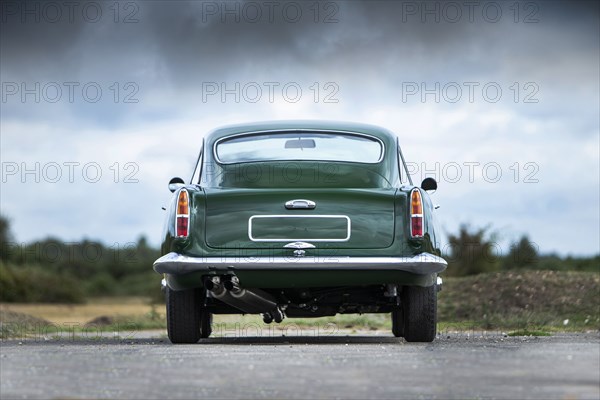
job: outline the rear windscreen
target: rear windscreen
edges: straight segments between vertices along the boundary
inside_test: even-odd
[[[376,163],[382,160],[383,152],[383,145],[379,140],[366,136],[338,133],[308,133],[304,132],[292,133],[274,133],[246,135],[222,140],[216,143],[215,153],[218,161],[222,163],[235,163],[265,161],[305,160],[320,161],[332,161],[366,163]]]

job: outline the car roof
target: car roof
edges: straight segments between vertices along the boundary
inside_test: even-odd
[[[396,135],[384,128],[373,125],[351,122],[312,120],[280,120],[276,121],[269,121],[255,122],[223,126],[216,129],[209,133],[206,137],[209,144],[219,139],[233,135],[247,133],[257,133],[267,131],[291,130],[306,131],[320,130],[324,131],[347,132],[367,134],[380,139],[387,143],[394,143],[396,139]]]

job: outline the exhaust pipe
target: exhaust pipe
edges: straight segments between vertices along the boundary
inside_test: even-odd
[[[253,314],[263,312],[240,300],[233,297],[230,292],[226,290],[225,286],[220,277],[216,276],[208,279],[205,282],[205,288],[208,290],[212,297],[217,299],[223,302],[240,310],[245,313],[249,313]]]
[[[273,296],[259,289],[245,289],[240,287],[238,278],[233,276],[229,279],[222,279],[219,277],[214,277],[210,278],[205,281],[205,287],[211,294],[215,298],[246,313],[253,314],[263,314],[263,319],[266,323],[270,323],[271,321],[280,322],[284,319],[284,315]]]
[[[259,289],[254,289],[250,290],[241,288],[239,285],[239,280],[235,276],[224,283],[225,288],[228,290],[232,297],[244,301],[257,307],[263,315],[263,321],[266,323],[270,323],[274,321],[278,323],[282,322],[284,318],[284,314],[277,304],[276,300],[269,294]]]

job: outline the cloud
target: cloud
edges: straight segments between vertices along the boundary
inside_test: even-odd
[[[464,162],[499,163],[504,174],[501,182],[490,184],[479,174],[473,181],[449,182],[442,177],[436,201],[444,204],[442,216],[451,231],[465,219],[476,225],[509,225],[517,232],[526,232],[546,251],[597,253],[598,249],[599,137],[599,12],[597,2],[476,2],[473,10],[457,1],[460,18],[445,2],[277,2],[271,11],[267,2],[120,2],[116,13],[113,2],[97,2],[103,14],[95,23],[81,13],[86,6],[92,14],[94,2],[79,3],[71,21],[65,8],[58,23],[49,22],[42,2],[2,2],[0,49],[2,92],[0,135],[2,163],[98,162],[106,178],[115,172],[109,168],[118,161],[122,179],[123,165],[129,161],[139,166],[140,183],[129,185],[101,181],[48,184],[9,179],[2,184],[2,211],[13,218],[16,236],[24,241],[52,234],[72,238],[88,235],[109,241],[133,239],[140,232],[157,239],[163,219],[159,206],[169,198],[164,185],[171,176],[189,174],[204,133],[219,125],[248,121],[291,118],[331,119],[375,123],[397,132],[409,158],[427,166],[455,162],[464,168]],[[529,185],[509,179],[517,162],[522,181],[528,162],[538,166],[539,183]],[[565,242],[558,233],[569,231],[575,223],[583,239]],[[289,101],[297,87],[301,92],[298,101]],[[45,200],[43,207],[36,200],[41,191]],[[494,11],[499,7],[501,15],[495,23]],[[39,7],[40,21],[35,21],[35,7]],[[499,87],[501,95],[496,102],[493,96]],[[295,22],[296,8],[303,14]],[[465,195],[473,204],[465,208]],[[135,197],[150,200],[131,203]],[[563,194],[576,189],[577,196]]]

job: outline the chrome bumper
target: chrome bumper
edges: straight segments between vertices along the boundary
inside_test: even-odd
[[[369,271],[373,270],[404,271],[416,274],[424,274],[439,273],[446,269],[448,263],[442,258],[428,253],[424,253],[410,257],[313,257],[309,256],[303,257],[191,257],[171,252],[161,257],[154,262],[153,267],[156,272],[177,275],[195,272],[227,271],[244,270],[362,270]]]

